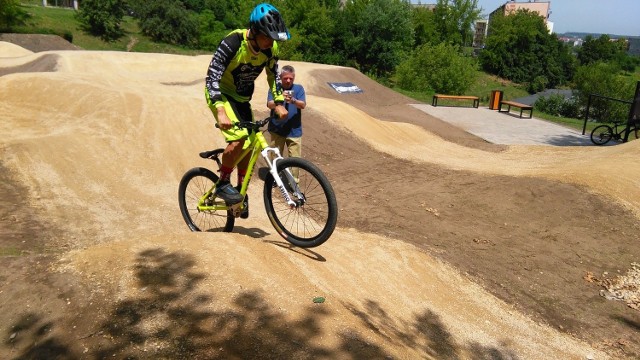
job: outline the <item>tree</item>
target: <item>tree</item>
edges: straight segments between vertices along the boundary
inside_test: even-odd
[[[305,0],[285,0],[282,6],[282,11],[287,25],[292,35],[292,39],[282,44],[282,55],[299,60],[330,64],[340,64],[344,62],[344,54],[342,48],[336,44],[339,37],[337,33],[337,20],[340,16],[339,1]]]
[[[28,17],[29,17],[27,13],[21,8],[18,0],[0,0],[0,31],[4,31],[9,32],[14,26],[19,25],[23,25]]]
[[[436,28],[434,12],[424,7],[414,7],[412,10],[412,20],[415,38],[415,46],[417,47],[424,44],[440,42],[440,37]]]
[[[480,16],[480,10],[477,5],[477,0],[438,0],[435,8],[434,15],[435,27],[440,36],[441,41],[463,46],[467,46],[471,44],[473,39],[472,25]]]
[[[458,46],[445,43],[440,43],[436,45],[426,44],[419,47],[408,60],[399,65],[396,74],[398,84],[401,88],[412,91],[433,92],[452,94],[462,94],[474,83],[477,65],[474,59],[463,55]]]
[[[126,4],[125,0],[83,0],[82,5],[76,15],[78,19],[86,30],[92,34],[100,37],[105,40],[113,40],[119,38],[123,33],[121,26],[122,20],[126,12]]]
[[[197,44],[199,33],[198,21],[197,14],[187,9],[182,1],[166,0],[156,0],[152,1],[139,0],[135,1],[131,1],[133,10],[138,18],[142,33],[152,38],[153,40],[172,44],[193,46]]]
[[[625,50],[624,49],[623,41],[612,40],[608,35],[604,34],[595,40],[590,34],[586,37],[584,42],[577,52],[577,57],[581,65],[586,65],[602,61],[607,62],[616,58],[619,54],[623,54]]]
[[[598,62],[587,65],[581,66],[577,69],[574,79],[575,87],[577,91],[579,103],[583,107],[587,106],[589,99],[589,95],[593,94],[623,100],[628,100],[633,97],[635,86],[633,82],[622,76],[618,75],[619,69],[615,64],[602,62]],[[590,110],[590,116],[601,121],[606,122],[616,120],[626,120],[629,113],[629,105],[600,98],[592,99]]]
[[[542,18],[536,13],[525,10],[519,10],[515,14],[494,16],[489,25],[489,34],[485,43],[485,49],[481,52],[480,59],[483,68],[488,72],[518,83],[525,83],[529,85],[529,91],[533,92],[566,83],[572,77],[575,66],[574,61],[567,46],[560,42],[555,34],[550,34]]]
[[[354,60],[361,71],[376,76],[388,76],[402,60],[406,58],[413,46],[414,37],[411,19],[411,9],[408,2],[401,0],[355,0],[346,4],[338,26],[346,31],[339,30],[336,35],[341,37],[346,57]]]

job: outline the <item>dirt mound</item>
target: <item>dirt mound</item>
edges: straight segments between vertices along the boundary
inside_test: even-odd
[[[636,357],[640,352],[637,336],[640,320],[637,310],[599,296],[600,287],[583,279],[585,273],[624,273],[639,256],[640,222],[632,210],[638,207],[637,143],[605,148],[493,147],[463,133],[449,138],[429,132],[429,124],[440,122],[406,105],[407,99],[375,84],[351,69],[295,62],[297,78],[308,90],[303,155],[323,168],[335,188],[340,209],[338,229],[323,247],[307,250],[289,247],[272,229],[262,209],[260,181],[251,184],[252,214],[230,233],[189,234],[178,211],[176,189],[181,175],[191,167],[212,165],[197,157],[198,152],[224,145],[202,96],[203,77],[210,57],[75,51],[60,51],[55,72],[22,72],[0,77],[0,150],[2,162],[2,264],[3,293],[2,331],[9,339],[0,346],[1,357],[240,358],[261,355],[267,358],[583,358]],[[339,96],[324,83],[343,80],[357,83],[369,97]],[[260,116],[266,113],[266,81],[260,78],[253,103]],[[316,295],[327,298],[323,305],[311,302]],[[615,173],[611,173],[611,158],[616,157]]]
[[[35,57],[29,56],[34,59],[19,65],[11,66],[0,67],[0,76],[17,73],[40,72],[52,72],[56,71],[59,59],[58,55],[52,54],[44,54],[44,55]],[[0,59],[0,65],[4,62]]]
[[[80,50],[81,48],[71,43],[58,35],[34,34],[1,33],[0,36],[0,41],[12,43],[32,52],[39,52],[61,50]]]

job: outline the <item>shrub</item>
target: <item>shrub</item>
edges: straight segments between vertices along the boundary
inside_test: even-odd
[[[574,98],[567,99],[563,96],[558,94],[553,94],[546,97],[541,97],[537,99],[534,105],[536,109],[547,114],[570,118],[580,118],[578,101]]]
[[[575,85],[578,95],[578,100],[581,107],[586,107],[589,101],[589,95],[593,94],[601,96],[593,98],[590,105],[590,112],[589,116],[595,119],[606,122],[623,120],[627,119],[629,111],[629,105],[624,103],[607,99],[605,98],[610,98],[628,101],[633,97],[635,87],[633,83],[619,75],[619,67],[609,63],[598,62],[588,65],[579,67],[574,78]]]
[[[473,58],[463,56],[457,46],[441,43],[437,45],[424,44],[411,55],[409,59],[400,64],[397,69],[397,76],[398,86],[406,90],[414,91],[435,92],[449,94],[462,94],[469,89],[475,80],[476,72],[476,62]]]
[[[126,11],[126,4],[124,0],[83,0],[80,9],[76,14],[78,20],[82,23],[85,30],[94,35],[99,36],[105,40],[115,40],[123,35],[123,31],[121,27],[121,23]]]
[[[549,82],[546,76],[543,76],[539,75],[541,76],[536,76],[528,85],[527,91],[532,94],[542,91],[546,89]]]
[[[21,8],[18,0],[0,0],[0,31],[12,31],[13,26],[21,25],[25,24],[25,22],[30,16]]]

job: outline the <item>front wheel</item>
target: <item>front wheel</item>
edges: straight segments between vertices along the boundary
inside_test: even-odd
[[[606,125],[600,125],[593,129],[590,136],[592,142],[597,145],[603,145],[607,143],[612,139],[613,135],[613,130],[610,126]]]
[[[215,197],[212,193],[215,185],[218,180],[218,176],[206,168],[197,167],[186,172],[180,182],[179,187],[179,204],[180,210],[184,219],[191,231],[219,231],[230,232],[233,230],[235,219],[231,210],[227,210],[225,203],[220,199]]]
[[[292,157],[277,161],[277,171],[295,205],[286,202],[272,175],[268,174],[265,180],[264,195],[264,202],[267,214],[276,231],[287,241],[299,247],[307,248],[319,246],[329,239],[335,228],[337,221],[337,203],[333,188],[322,171],[310,162],[301,158]]]

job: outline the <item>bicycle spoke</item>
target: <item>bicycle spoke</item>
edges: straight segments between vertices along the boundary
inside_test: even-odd
[[[278,189],[273,189],[273,178],[269,177],[265,186],[265,205],[275,227],[280,230],[285,238],[296,245],[306,247],[316,246],[325,241],[334,229],[337,213],[334,194],[324,175],[314,166],[305,160],[297,158],[289,158],[278,164],[279,175],[296,206],[287,203]],[[289,184],[286,169],[298,179],[297,184]]]
[[[222,201],[215,199],[205,199],[204,204],[207,208],[203,210],[199,205],[204,196],[214,185],[217,180],[216,176],[208,170],[203,168],[194,168],[187,172],[181,181],[179,188],[179,200],[181,212],[185,221],[192,231],[232,231],[235,220],[234,216],[228,217],[228,210],[214,210],[214,208],[224,208]]]

